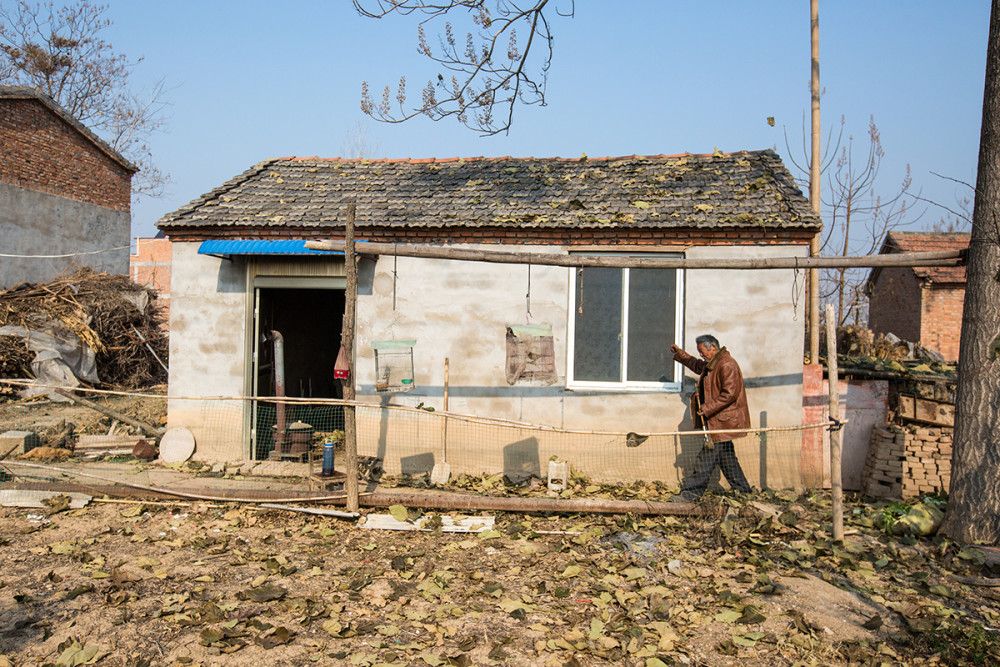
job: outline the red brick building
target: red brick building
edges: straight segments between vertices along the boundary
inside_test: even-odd
[[[114,273],[127,273],[130,232],[131,179],[137,168],[45,94],[31,88],[0,86],[0,227],[5,255],[0,262],[0,289],[23,281],[40,282],[83,264]]]
[[[892,333],[905,340],[920,343],[923,347],[937,351],[948,361],[958,360],[962,313],[965,293],[966,271],[964,266],[953,267],[880,267],[872,270],[865,287],[869,300],[869,328],[876,334]],[[966,249],[969,244],[970,234],[961,233],[901,232],[889,232],[880,251],[881,254],[954,250]]]
[[[153,238],[135,238],[135,253],[129,256],[130,270],[130,278],[137,284],[154,289],[157,293],[158,305],[163,309],[165,327],[169,322],[170,291],[171,269],[171,242],[165,236],[160,235]]]

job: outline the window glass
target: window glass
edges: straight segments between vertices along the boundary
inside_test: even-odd
[[[623,279],[622,268],[587,267],[576,270],[576,284],[574,304],[575,332],[573,370],[575,380],[598,382],[620,382],[622,365],[621,344],[622,337]]]
[[[646,386],[679,382],[674,361],[669,351],[670,344],[681,337],[681,326],[678,317],[682,288],[682,275],[675,269],[630,269],[599,267],[576,268],[573,289],[573,332],[571,370],[571,383],[599,383]]]
[[[627,361],[627,379],[631,381],[674,382],[674,362],[668,346],[674,341],[676,325],[676,269],[629,269]]]

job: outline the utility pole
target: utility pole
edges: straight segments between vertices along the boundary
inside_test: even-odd
[[[819,35],[818,6],[819,0],[810,0],[811,17],[811,153],[809,194],[811,207],[817,215],[821,215],[820,180],[821,176],[820,149],[821,130],[820,115]],[[819,362],[819,269],[811,268],[809,273],[809,361],[812,365]],[[810,255],[818,258],[820,251],[820,232],[813,237],[810,246]]]

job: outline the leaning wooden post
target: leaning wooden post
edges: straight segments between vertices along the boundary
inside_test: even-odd
[[[356,204],[352,202],[348,206],[346,214],[344,255],[346,280],[345,297],[345,310],[343,319],[341,343],[351,364],[351,370],[346,379],[342,380],[344,400],[354,402],[355,396],[354,339],[357,293],[357,259],[355,254],[354,231]],[[345,425],[346,477],[345,481],[346,507],[348,511],[357,512],[359,507],[358,457],[356,427],[356,414],[354,405],[348,404],[344,406]]]
[[[841,448],[841,431],[839,425],[833,419],[839,420],[839,387],[835,315],[833,305],[826,305],[827,359],[829,383],[829,405],[832,428],[830,432],[831,482],[833,537],[835,541],[842,541],[844,536],[843,517],[842,459]]]

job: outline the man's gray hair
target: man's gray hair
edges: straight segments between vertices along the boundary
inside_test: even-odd
[[[696,345],[700,345],[713,346],[717,349],[721,349],[721,346],[717,338],[711,335],[705,334],[696,337]]]

